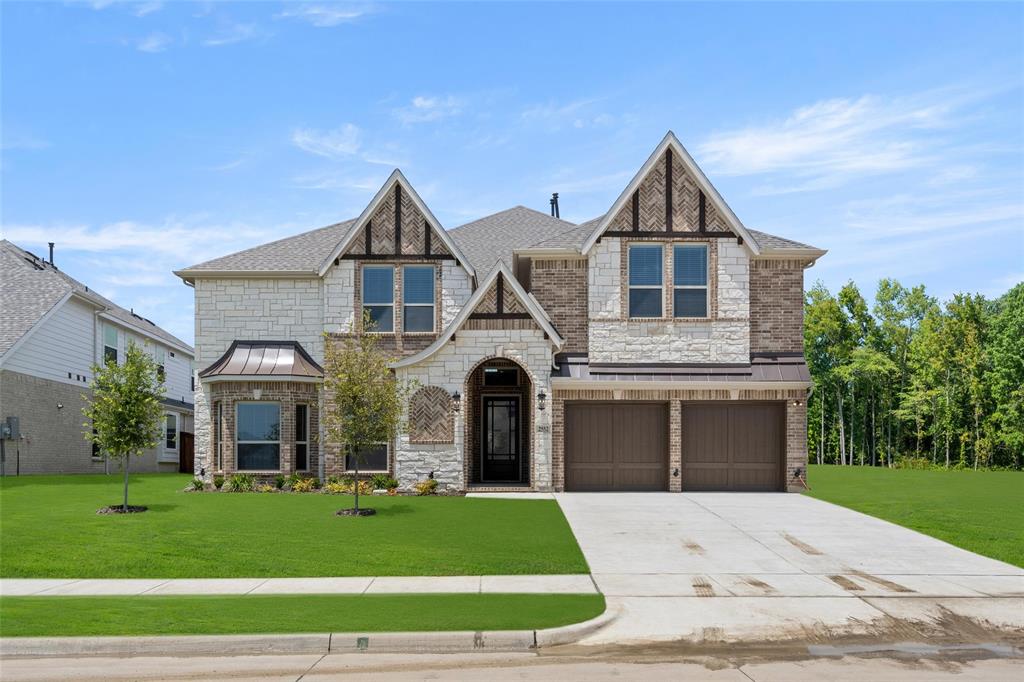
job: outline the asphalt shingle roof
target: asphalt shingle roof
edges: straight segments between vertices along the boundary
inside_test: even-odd
[[[323,260],[328,257],[336,245],[344,238],[355,223],[355,219],[348,220],[261,245],[188,267],[184,270],[231,271],[306,271],[317,272]]]
[[[0,348],[0,354],[4,353],[26,333],[67,294],[72,291],[106,309],[106,313],[126,323],[144,330],[161,339],[192,350],[189,345],[150,321],[122,307],[98,294],[87,286],[5,239],[0,241]]]
[[[759,231],[747,228],[748,230],[762,248],[767,250],[778,249],[815,249],[816,247]]]
[[[481,274],[489,272],[498,261],[503,260],[511,269],[513,251],[533,246],[539,242],[576,229],[575,224],[523,206],[516,206],[452,229],[449,233],[475,270]]]

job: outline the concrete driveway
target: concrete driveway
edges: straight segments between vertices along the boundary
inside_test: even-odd
[[[1024,636],[1024,570],[953,547],[928,536],[841,507],[794,494],[691,493],[561,493],[555,495],[575,534],[596,582],[619,618],[583,642],[587,645],[685,639],[692,641],[774,641],[798,638],[826,642],[868,636],[895,641],[961,637],[982,638],[1008,633],[1018,644]]]

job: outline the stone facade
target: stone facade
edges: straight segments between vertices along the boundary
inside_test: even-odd
[[[786,402],[786,451],[785,484],[788,492],[798,492],[804,489],[795,476],[797,469],[806,469],[807,457],[806,412],[806,391],[802,389],[743,389],[739,390],[689,389],[572,389],[556,388],[552,401],[552,479],[555,490],[564,490],[564,454],[565,450],[564,415],[565,403],[571,401],[649,401],[664,402],[669,405],[669,491],[682,491],[682,405],[688,401],[768,401],[776,403]]]
[[[531,292],[549,315],[552,323],[565,341],[562,352],[588,352],[588,268],[586,259],[544,259],[534,258],[531,262]]]
[[[804,261],[777,259],[753,259],[750,263],[750,277],[749,290],[751,314],[750,329],[751,352],[803,352],[803,270],[805,266]]]

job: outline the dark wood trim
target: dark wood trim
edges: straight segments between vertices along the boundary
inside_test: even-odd
[[[395,255],[401,255],[401,232],[402,228],[401,221],[401,185],[396,182],[395,189],[395,214],[394,218],[395,222],[395,235],[394,239]]]
[[[429,256],[431,252],[431,245],[432,231],[428,222],[424,219],[424,251],[425,255]]]
[[[634,232],[638,232],[640,227],[639,222],[639,190],[635,190],[632,197],[632,228]]]
[[[345,254],[340,257],[344,260],[406,261],[418,261],[429,260],[434,261],[455,260],[454,256],[446,254]]]
[[[706,232],[706,198],[704,192],[699,190],[699,202],[698,225],[699,232],[703,233]]]
[[[605,231],[602,236],[605,237],[648,237],[654,239],[696,239],[719,238],[738,238],[736,235],[728,231],[685,232],[679,231],[672,232],[652,231],[643,231],[639,232],[627,231]]]
[[[489,319],[502,320],[525,319],[532,319],[532,316],[528,313],[471,313],[468,319]]]
[[[666,198],[666,204],[665,208],[666,216],[665,222],[667,231],[672,233],[673,229],[673,188],[672,165],[673,158],[672,149],[668,148],[666,151],[666,165],[665,174],[666,188],[665,192]]]
[[[499,272],[497,278],[496,287],[497,285],[497,295],[496,306],[497,314],[502,315],[504,312],[504,288],[503,273]]]
[[[372,220],[368,220],[364,230],[364,240],[365,242],[364,247],[365,255],[369,257],[372,253]]]

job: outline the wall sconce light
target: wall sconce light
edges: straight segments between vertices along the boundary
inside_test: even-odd
[[[459,412],[461,407],[461,394],[456,390],[452,395],[453,408],[455,412]]]
[[[793,400],[792,403],[793,406],[799,406],[803,403],[799,400]]]
[[[674,468],[672,472],[672,476],[677,478],[678,477],[679,477],[680,472],[679,468]]]
[[[63,403],[59,402],[58,402],[56,406],[58,410],[62,410],[64,407]]]
[[[542,390],[537,394],[538,402],[538,409],[542,412],[545,408],[545,403],[547,396],[545,392]]]

